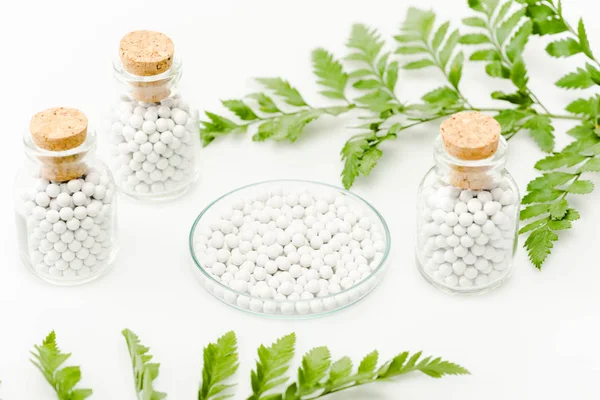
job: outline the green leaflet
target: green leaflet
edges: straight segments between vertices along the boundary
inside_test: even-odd
[[[469,59],[473,61],[499,61],[501,60],[501,56],[499,52],[497,50],[493,49],[485,49],[483,50],[479,50],[472,53]]]
[[[591,181],[587,180],[578,180],[574,182],[566,189],[569,193],[574,194],[588,194],[592,192],[594,188],[594,184]]]
[[[327,373],[331,365],[331,355],[327,347],[318,347],[311,350],[303,356],[302,364],[298,371],[298,385],[300,392],[304,395],[310,394],[319,389],[321,384],[326,378],[328,374]]]
[[[279,339],[269,347],[261,345],[258,350],[258,359],[255,370],[251,371],[251,383],[253,394],[247,400],[258,400],[268,398],[262,395],[289,380],[285,375],[289,368],[289,364],[294,357],[296,338],[295,334],[293,333]]]
[[[529,129],[529,133],[543,151],[551,152],[554,146],[554,128],[549,117],[542,115],[534,115],[526,121],[523,127]]]
[[[490,39],[484,34],[475,33],[473,34],[466,34],[460,37],[459,41],[460,42],[458,43],[471,45],[476,44],[481,44],[490,43]]]
[[[510,36],[513,31],[517,26],[521,20],[525,15],[525,9],[520,9],[515,12],[496,28],[496,37],[499,44],[502,45]]]
[[[260,124],[257,131],[252,138],[253,141],[264,141],[268,139],[277,141],[288,140],[292,142],[296,141],[307,125],[318,118],[326,112],[322,110],[307,110],[293,114],[285,115],[273,118]]]
[[[358,51],[351,54],[348,58],[354,59],[368,63],[374,64],[384,44],[384,42],[377,31],[369,28],[361,24],[355,24],[352,28],[350,37],[346,45],[348,48],[356,50]]]
[[[198,400],[206,400],[215,399],[218,394],[220,399],[230,396],[225,393],[235,385],[223,383],[234,375],[238,368],[237,339],[235,333],[231,331],[222,336],[216,343],[211,343],[204,348],[203,357],[204,363],[202,373],[202,379],[198,395]]]
[[[557,81],[556,84],[559,87],[567,89],[585,89],[591,87],[594,83],[589,72],[581,68],[577,68],[575,72],[568,73]]]
[[[558,236],[547,226],[543,226],[531,232],[525,242],[525,246],[528,251],[529,258],[534,265],[539,269],[550,253],[553,247],[553,242],[558,240]]]
[[[276,78],[257,78],[256,80],[263,85],[268,89],[272,90],[276,95],[280,97],[288,104],[292,106],[302,107],[307,105],[306,103],[298,91],[289,84],[290,83],[278,77]]]
[[[344,71],[340,62],[334,59],[333,55],[324,49],[320,48],[313,51],[312,56],[314,74],[320,79],[316,83],[328,89],[319,92],[326,97],[344,100],[345,98],[345,90],[348,80],[348,75]]]
[[[259,107],[259,111],[265,113],[269,114],[276,113],[280,113],[281,111],[277,106],[275,102],[268,96],[263,93],[254,93],[246,96],[253,99],[258,103]]]
[[[501,62],[499,61],[495,61],[488,64],[487,64],[485,69],[487,74],[492,77],[494,77],[506,79],[510,77],[510,70]]]
[[[576,54],[580,53],[582,50],[580,45],[577,41],[572,38],[566,38],[549,43],[546,48],[546,52],[550,55],[554,57],[569,57]]]
[[[594,59],[594,55],[592,53],[583,21],[583,19],[580,19],[578,23],[578,27],[577,32],[582,52],[588,56],[589,58]]]
[[[152,356],[148,354],[149,348],[142,345],[137,335],[128,329],[124,329],[122,332],[127,344],[131,360],[134,377],[134,382],[137,396],[141,400],[158,400],[166,398],[166,393],[155,391],[153,387],[153,381],[158,377],[160,364],[156,363],[150,363]]]
[[[44,376],[48,382],[54,389],[59,400],[84,400],[93,394],[92,389],[74,389],[81,378],[80,366],[69,366],[60,368],[68,359],[72,355],[69,353],[62,353],[59,348],[56,341],[56,335],[53,330],[46,337],[41,345],[34,345],[35,351],[30,352],[33,358],[30,360]]]
[[[560,171],[553,171],[555,172],[546,173],[530,182],[527,187],[527,191],[533,191],[542,189],[547,188],[554,188],[565,184],[576,177],[576,174],[569,173]]]
[[[248,121],[252,121],[258,119],[256,115],[249,106],[248,106],[241,100],[226,100],[222,101],[223,105],[238,116],[241,120]]]
[[[506,47],[506,53],[509,60],[513,62],[523,53],[524,49],[529,37],[532,33],[532,21],[526,20],[517,31],[513,37],[509,42]]]
[[[342,182],[345,188],[350,188],[358,176],[368,176],[379,160],[382,157],[383,153],[378,147],[380,143],[387,140],[396,138],[396,132],[400,129],[400,125],[393,125],[388,131],[387,135],[379,136],[375,133],[371,133],[355,139],[350,139],[344,146],[341,152],[342,160],[345,164],[341,174],[342,178]]]

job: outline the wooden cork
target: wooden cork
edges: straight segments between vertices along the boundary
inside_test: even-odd
[[[500,124],[493,118],[475,111],[465,111],[453,115],[442,123],[440,130],[445,149],[453,157],[467,161],[482,160],[492,156],[497,152],[501,130]],[[451,165],[450,184],[463,189],[481,190],[489,188],[494,184],[489,172],[489,168],[480,166],[476,167]]]
[[[76,109],[61,107],[55,107],[39,112],[33,116],[30,122],[30,131],[33,139],[36,145],[46,150],[53,151],[65,151],[79,146],[84,142],[87,134],[88,120],[82,112]]]
[[[453,115],[442,123],[440,129],[443,142],[447,152],[454,157],[464,160],[479,160],[487,158],[493,155],[497,151],[500,136],[501,128],[499,123],[493,118],[475,111],[465,111]]]
[[[143,30],[131,32],[125,35],[120,42],[120,57],[125,70],[132,74],[140,76],[152,76],[160,74],[168,70],[172,66],[174,51],[174,45],[171,39],[167,36],[158,32]]]
[[[61,152],[76,148],[84,142],[87,135],[88,121],[85,115],[77,109],[61,107],[57,107],[42,111],[34,115],[30,123],[30,130],[34,143],[40,148],[53,152]],[[42,163],[41,172],[42,177],[55,182],[60,182],[78,178],[85,174],[87,167],[81,160],[86,153],[79,153],[66,156],[40,156],[39,158]]]

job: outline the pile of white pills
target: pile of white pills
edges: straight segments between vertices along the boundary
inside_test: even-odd
[[[114,185],[107,173],[90,169],[84,177],[61,183],[54,183],[42,178],[37,178],[35,186],[23,194],[22,211],[25,219],[28,250],[33,267],[37,273],[54,279],[79,277],[84,277],[104,267],[110,256],[113,244]]]
[[[497,281],[507,274],[512,263],[518,219],[518,196],[506,183],[502,183],[490,190],[473,191],[445,185],[423,189],[420,202],[422,206],[419,213],[419,238],[417,251],[425,273],[439,283],[452,288],[469,288],[484,287]]]
[[[198,135],[197,116],[186,103],[177,97],[171,97],[156,103],[146,103],[128,99],[124,101],[117,107],[111,129],[112,159],[111,165],[114,172],[117,185],[127,192],[139,194],[160,193],[172,191],[188,184],[195,178],[195,143]]]
[[[344,306],[365,294],[358,291],[348,294],[344,292],[370,276],[381,263],[386,247],[381,221],[368,218],[362,205],[331,189],[317,192],[304,189],[286,192],[277,186],[260,192],[251,198],[238,198],[217,217],[197,231],[194,242],[195,253],[202,267],[215,279],[233,290],[221,292],[225,300],[241,308],[268,314],[280,313],[286,315],[316,313]]]

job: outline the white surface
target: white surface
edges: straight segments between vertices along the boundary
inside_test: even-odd
[[[381,286],[360,304],[328,317],[302,321],[280,321],[254,317],[224,306],[205,292],[192,277],[186,239],[193,219],[214,197],[246,183],[275,178],[305,178],[338,184],[341,167],[338,152],[351,133],[347,128],[352,118],[324,119],[314,124],[296,144],[254,144],[248,136],[219,140],[201,152],[202,175],[194,191],[181,200],[163,205],[149,205],[120,201],[120,228],[122,252],[112,272],[91,284],[72,288],[52,287],[30,274],[18,261],[13,222],[11,181],[24,159],[20,137],[34,112],[55,105],[77,106],[96,122],[114,99],[111,65],[120,37],[131,29],[149,28],[169,33],[184,58],[183,87],[190,102],[202,110],[221,110],[217,100],[241,96],[256,88],[249,78],[256,76],[286,76],[314,104],[329,104],[317,95],[309,59],[310,50],[321,45],[341,55],[351,23],[358,21],[377,26],[388,39],[396,32],[409,3],[432,7],[455,22],[469,13],[464,1],[435,0],[413,1],[225,1],[15,2],[4,6],[2,66],[3,109],[1,170],[6,181],[1,201],[5,219],[1,231],[0,307],[2,314],[0,341],[0,398],[7,400],[52,399],[51,389],[28,361],[28,350],[54,328],[64,349],[74,353],[71,363],[82,366],[84,387],[93,387],[96,399],[134,399],[133,386],[126,346],[119,332],[127,326],[137,332],[163,365],[156,387],[169,393],[171,399],[194,399],[200,378],[203,345],[229,330],[236,330],[240,339],[241,365],[239,395],[249,393],[249,375],[258,345],[295,330],[300,353],[322,343],[330,346],[335,357],[347,354],[356,359],[376,347],[386,359],[403,350],[420,350],[458,362],[473,371],[472,377],[452,377],[436,380],[416,374],[393,383],[372,385],[331,399],[521,399],[598,398],[597,376],[600,371],[600,322],[598,285],[600,274],[593,245],[600,216],[600,191],[573,200],[583,217],[571,232],[562,233],[560,241],[541,274],[530,265],[523,250],[519,250],[514,276],[505,286],[483,297],[450,297],[429,286],[416,270],[413,259],[415,191],[422,176],[432,163],[431,146],[437,124],[417,127],[385,146],[385,155],[370,178],[359,180],[353,190],[373,203],[387,219],[394,239],[389,271]],[[535,93],[557,112],[579,92],[560,91],[548,83],[585,61],[581,57],[558,61],[545,56],[541,39],[534,39],[526,54]],[[530,139],[523,134],[512,141],[509,166],[522,190],[535,173],[532,164],[542,155]],[[486,78],[479,63],[465,69],[463,89],[474,104],[489,105],[488,94],[503,83]],[[409,101],[443,82],[433,70],[401,73],[397,94]],[[599,4],[590,0],[563,1],[568,16],[574,25],[579,15],[585,15],[592,46],[600,54],[600,26],[593,22]],[[556,124],[559,144],[567,143],[568,122]]]

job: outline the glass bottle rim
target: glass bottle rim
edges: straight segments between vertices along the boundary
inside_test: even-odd
[[[124,83],[130,83],[134,82],[136,83],[145,82],[143,83],[162,81],[174,81],[178,80],[182,72],[182,60],[178,53],[173,54],[173,61],[171,67],[167,70],[160,74],[148,76],[143,76],[132,74],[125,69],[121,60],[117,55],[113,62],[113,72],[118,81]]]
[[[88,128],[84,142],[75,148],[59,151],[48,150],[40,147],[36,144],[30,132],[27,130],[23,136],[23,142],[25,151],[28,156],[33,159],[38,159],[42,157],[54,158],[71,156],[79,154],[86,154],[94,151],[96,146],[97,137],[96,132],[93,128]]]
[[[434,157],[436,164],[449,165],[461,167],[484,167],[491,168],[502,167],[506,164],[507,158],[508,143],[504,137],[500,136],[497,150],[493,155],[485,159],[473,160],[466,160],[460,159],[451,155],[447,152],[441,135],[438,135],[434,143]]]

